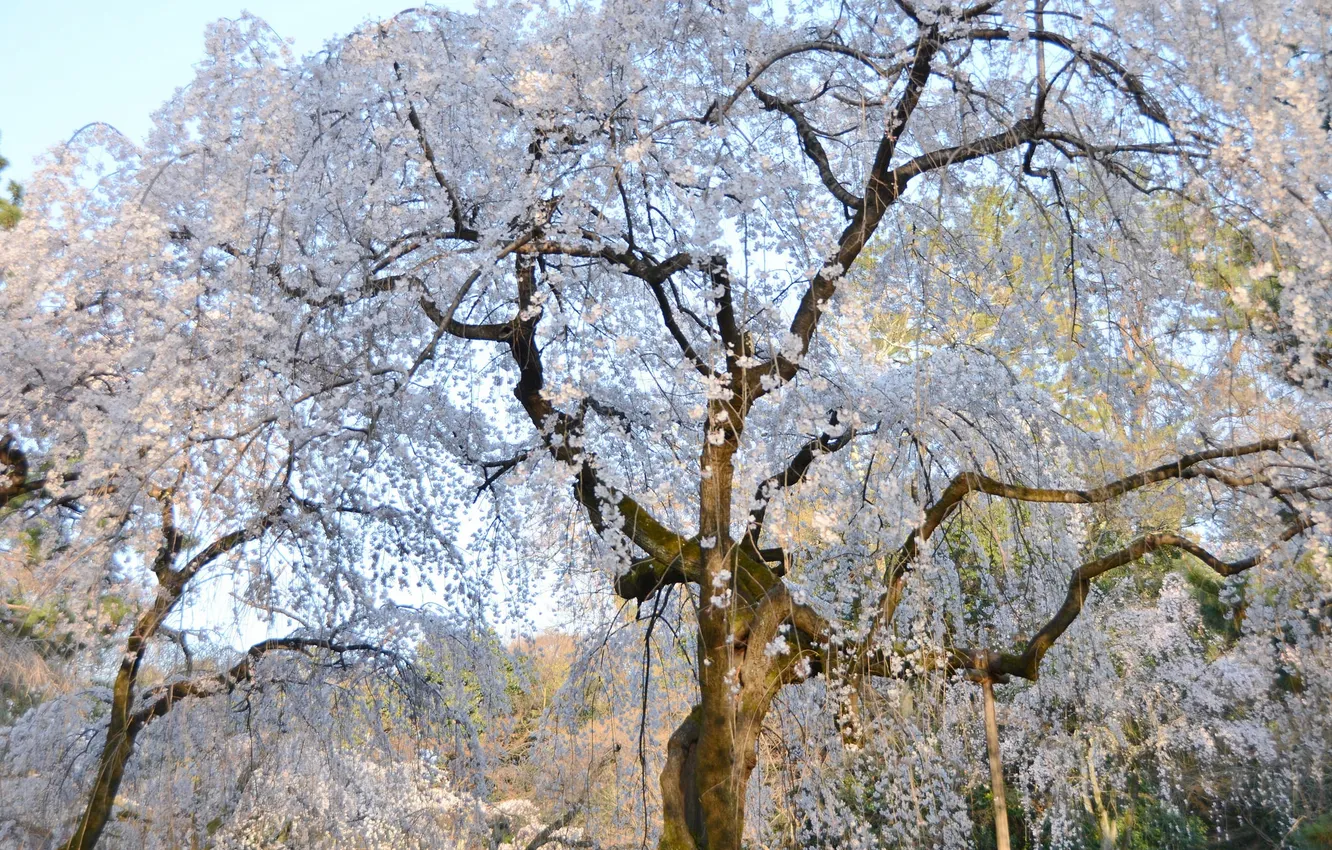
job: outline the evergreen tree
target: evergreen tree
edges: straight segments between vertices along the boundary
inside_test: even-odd
[[[16,225],[21,215],[21,208],[23,197],[23,188],[17,181],[9,180],[7,187],[7,198],[0,194],[0,229],[11,229]],[[9,161],[4,157],[0,155],[0,172],[4,171],[9,165]]]

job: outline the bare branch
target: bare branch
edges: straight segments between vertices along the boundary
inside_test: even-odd
[[[725,256],[715,256],[710,261],[707,269],[717,303],[717,325],[723,344],[726,349],[726,358],[729,372],[736,373],[735,364],[736,358],[742,356],[744,347],[740,336],[734,307],[732,282],[728,271]]]
[[[705,376],[711,376],[715,373],[693,346],[678,324],[666,295],[664,282],[646,281],[657,303],[664,325],[679,347],[682,353],[693,365],[695,369]]]
[[[1200,465],[1208,461],[1280,451],[1283,446],[1299,442],[1301,436],[1293,434],[1285,437],[1266,439],[1233,447],[1209,449],[1185,455],[1173,461],[1088,489],[1035,488],[1001,482],[979,473],[967,472],[955,476],[936,501],[926,509],[924,521],[909,533],[901,547],[886,560],[883,591],[865,645],[869,645],[877,629],[892,618],[912,561],[942,522],[950,516],[970,493],[977,492],[1018,501],[1042,503],[1089,504],[1104,502],[1157,482],[1174,479],[1185,480],[1208,476]]]
[[[755,64],[750,74],[724,101],[719,99],[712,104],[703,120],[719,125],[746,89],[750,88],[773,64],[783,59],[806,52],[825,52],[843,55],[855,59],[868,67],[881,77],[886,79],[899,73],[903,65],[880,67],[869,54],[837,42],[822,40],[817,40],[794,45],[778,51]]]
[[[461,240],[477,241],[480,235],[467,224],[461,200],[456,190],[443,174],[437,163],[433,149],[428,140],[424,125],[409,94],[405,94],[408,104],[408,121],[417,134],[424,155],[431,168],[433,176],[438,184],[447,193],[450,203],[452,216],[456,233]],[[396,60],[393,64],[395,77],[400,82],[404,81],[400,65]]]
[[[801,343],[801,355],[807,352],[820,318],[824,304],[834,295],[838,281],[853,265],[875,230],[885,211],[902,193],[912,178],[922,173],[1013,149],[1036,136],[1042,125],[1040,117],[1031,117],[1021,120],[1005,131],[960,145],[923,154],[894,169],[889,169],[886,157],[890,158],[895,142],[889,135],[883,138],[867,188],[864,204],[841,235],[837,252],[815,275],[803,296],[790,325],[790,331]],[[791,380],[797,372],[797,361],[778,355],[773,360],[750,371],[749,397],[756,400],[777,384]]]
[[[1145,87],[1140,77],[1130,71],[1122,64],[1105,54],[1074,43],[1071,38],[1042,28],[1028,33],[1027,37],[1034,41],[1056,45],[1071,53],[1074,57],[1084,59],[1092,72],[1108,80],[1117,88],[1131,96],[1141,115],[1169,129],[1170,125],[1168,117],[1160,103]],[[966,38],[978,41],[1012,40],[1013,36],[1008,30],[997,28],[976,28],[966,34]]]
[[[1182,456],[1176,460],[1090,489],[1039,488],[1001,482],[977,472],[966,472],[955,476],[933,505],[926,509],[924,522],[910,535],[899,552],[902,562],[908,562],[915,556],[918,545],[927,541],[940,524],[958,507],[968,494],[975,492],[1026,502],[1085,504],[1104,502],[1153,483],[1173,479],[1186,480],[1206,474],[1198,466],[1207,461],[1280,451],[1283,446],[1298,442],[1296,434],[1284,437],[1267,439],[1228,448],[1209,449]]]
[[[543,440],[552,458],[575,467],[574,493],[598,533],[606,533],[612,526],[603,513],[604,505],[613,505],[620,518],[617,527],[655,561],[663,576],[671,574],[667,566],[679,562],[683,567],[681,575],[687,574],[697,563],[697,545],[693,544],[694,556],[686,561],[684,557],[690,544],[685,538],[664,526],[634,499],[612,491],[603,484],[596,470],[595,459],[585,455],[580,447],[581,419],[556,409],[545,394],[544,368],[535,336],[541,313],[529,311],[536,286],[535,265],[533,258],[519,255],[516,262],[519,296],[519,317],[506,341],[520,377],[513,393]]]

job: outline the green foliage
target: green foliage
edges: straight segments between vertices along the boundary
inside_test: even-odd
[[[1030,506],[1019,502],[997,501],[987,503],[979,502],[964,505],[943,532],[943,542],[952,561],[956,565],[963,595],[964,616],[969,624],[974,626],[986,622],[999,602],[985,578],[992,575],[997,579],[1007,574],[1019,575],[1030,566],[1035,555],[1029,549],[1023,531],[1033,518]]]
[[[42,524],[36,523],[23,529],[20,533],[20,540],[22,549],[29,563],[37,563],[41,556],[41,544],[45,529]]]
[[[1300,825],[1291,836],[1290,846],[1296,850],[1332,850],[1332,812],[1327,812],[1316,818]]]
[[[134,609],[128,604],[124,598],[118,595],[102,595],[99,600],[101,612],[114,627],[119,627],[123,620],[132,614]]]
[[[1191,227],[1185,218],[1186,210],[1177,203],[1163,207],[1160,217],[1164,232],[1171,236],[1171,247],[1176,253],[1189,256],[1191,266],[1198,279],[1210,287],[1230,294],[1231,306],[1247,319],[1275,317],[1279,311],[1282,287],[1280,280],[1282,258],[1278,255],[1275,263],[1264,263],[1254,235],[1230,225],[1212,223]]]
[[[1224,580],[1214,572],[1199,562],[1194,561],[1189,564],[1184,572],[1194,597],[1198,603],[1202,619],[1209,632],[1204,638],[1210,645],[1216,642],[1216,638],[1221,638],[1227,646],[1239,637],[1243,618],[1243,604],[1233,606],[1221,598]]]
[[[1122,820],[1118,846],[1127,850],[1159,850],[1163,848],[1174,848],[1178,850],[1204,850],[1209,846],[1207,824],[1195,814],[1180,812],[1165,804],[1158,795],[1144,792],[1138,795]]]
[[[973,824],[973,843],[977,850],[990,850],[997,847],[997,841],[994,820],[993,798],[988,784],[973,789],[969,797],[970,818]],[[1031,847],[1045,846],[1044,836],[1031,836],[1027,819],[1027,813],[1020,804],[1018,795],[1010,792],[1006,796],[1011,850],[1026,850]]]
[[[23,189],[16,181],[10,180],[7,186],[8,199],[0,194],[0,229],[11,229],[16,225],[21,216],[21,207],[23,199]],[[0,155],[0,173],[9,166],[9,161]]]

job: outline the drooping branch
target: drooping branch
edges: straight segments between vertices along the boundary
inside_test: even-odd
[[[924,545],[938,528],[963,502],[969,494],[977,492],[1018,501],[1038,503],[1089,504],[1101,503],[1154,483],[1173,479],[1186,480],[1198,477],[1211,477],[1201,465],[1209,461],[1280,451],[1287,444],[1302,444],[1307,439],[1297,433],[1285,437],[1265,439],[1237,446],[1209,449],[1184,455],[1173,461],[1088,489],[1039,488],[1002,482],[976,472],[967,472],[956,475],[936,500],[925,511],[924,520],[908,534],[902,545],[886,559],[883,579],[884,587],[862,651],[867,653],[879,628],[893,618],[910,566]]]
[[[871,187],[874,183],[874,174],[881,174],[887,170],[899,141],[904,133],[931,75],[931,64],[940,47],[937,27],[931,27],[921,34],[917,42],[914,56],[903,92],[893,110],[888,122],[888,128],[877,152],[871,179]]]
[[[597,245],[601,238],[593,233],[584,233],[585,238],[594,243],[589,245],[573,244],[544,240],[534,241],[523,247],[523,253],[532,256],[559,256],[592,258],[604,260],[628,274],[645,282],[652,293],[659,309],[664,326],[685,357],[698,372],[708,378],[714,375],[714,369],[697,350],[683,331],[667,298],[666,285],[672,276],[694,264],[692,256],[686,252],[678,253],[658,262],[646,254],[633,249],[619,250],[613,247]],[[633,244],[626,234],[626,241]]]
[[[931,61],[942,45],[937,31],[932,28],[921,34],[903,92],[888,118],[888,128],[877,149],[861,206],[839,239],[838,248],[811,281],[792,320],[789,331],[800,341],[800,356],[807,352],[825,303],[833,296],[838,279],[850,269],[873,234],[884,212],[899,198],[912,178],[939,169],[998,154],[1044,139],[1044,90],[1039,95],[1032,113],[997,133],[918,155],[893,168],[892,158],[931,75]],[[1129,93],[1142,115],[1167,125],[1166,114],[1137,77],[1119,63],[1101,53],[1087,56],[1095,71],[1116,81],[1117,87]],[[757,398],[776,385],[791,380],[796,372],[796,361],[779,354],[771,362],[750,371],[750,398]],[[979,41],[1010,37],[1004,30],[981,28],[970,35]],[[962,19],[973,19],[986,13],[995,4],[984,2],[964,11]],[[1035,35],[1069,49],[1073,46],[1066,38],[1043,31]],[[1140,150],[1147,153],[1173,153],[1177,150],[1173,146]],[[827,178],[832,175],[820,168],[820,177],[828,188],[838,194]],[[817,158],[810,150],[802,132],[807,155]],[[779,108],[774,97],[772,108]]]
[[[597,533],[605,533],[613,527],[602,510],[609,502],[617,509],[620,530],[649,556],[617,581],[617,592],[622,587],[627,598],[639,598],[664,584],[683,581],[697,561],[697,545],[666,528],[632,498],[611,491],[603,485],[594,461],[581,450],[582,419],[557,409],[544,394],[545,375],[536,333],[542,312],[534,307],[536,288],[536,258],[528,249],[541,249],[544,244],[530,236],[515,240],[497,255],[497,259],[515,253],[518,311],[510,322],[486,325],[463,325],[452,318],[475,275],[460,290],[447,311],[441,311],[432,301],[423,298],[420,306],[439,330],[417,361],[419,366],[444,334],[464,339],[505,343],[520,376],[513,392],[554,460],[575,466],[574,493]],[[631,255],[611,254],[611,259],[651,285],[660,283],[689,263],[689,255],[678,255],[658,264]],[[554,253],[576,253],[575,249],[546,245]]]
[[[806,52],[821,52],[842,55],[856,60],[872,70],[882,78],[887,79],[899,73],[903,66],[899,65],[884,67],[879,65],[873,56],[854,48],[834,41],[820,40],[798,44],[779,50],[756,63],[746,79],[724,100],[713,101],[704,120],[719,124],[746,89],[750,89],[768,69],[781,60]]]
[[[745,542],[755,551],[760,551],[758,547],[766,518],[767,507],[778,491],[792,487],[801,482],[816,459],[820,456],[836,452],[850,444],[858,432],[847,427],[839,436],[833,437],[825,433],[806,442],[795,454],[781,472],[767,478],[759,485],[754,498],[754,506],[750,511]],[[838,427],[838,418],[835,412],[830,416],[830,425]]]
[[[1207,478],[1214,480],[1232,479],[1239,487],[1263,482],[1261,477],[1214,476],[1212,468],[1198,465],[1208,461],[1280,450],[1283,445],[1307,442],[1300,434],[1227,448],[1210,449],[1089,489],[1032,488],[1004,483],[972,473],[958,475],[927,513],[926,519],[911,535],[889,564],[881,607],[867,637],[844,655],[856,665],[855,675],[889,677],[895,674],[883,652],[872,648],[875,629],[900,593],[910,560],[917,549],[970,492],[981,492],[1021,501],[1080,504],[1102,502],[1155,482],[1173,479]],[[1145,534],[1121,549],[1084,563],[1072,573],[1064,603],[1018,654],[953,647],[943,662],[951,669],[968,671],[1003,683],[1013,676],[1036,681],[1042,658],[1080,615],[1094,579],[1161,549],[1174,548],[1188,553],[1222,576],[1238,575],[1265,562],[1280,546],[1315,527],[1311,516],[1299,514],[1275,538],[1252,556],[1232,561],[1223,560],[1195,541],[1175,532]],[[755,641],[773,638],[780,623],[787,622],[810,643],[826,672],[836,660],[829,622],[810,607],[793,605],[783,585],[773,590],[755,615],[751,635]]]
[[[423,311],[441,332],[461,339],[500,342],[505,342],[513,331],[513,322],[473,324],[460,322],[451,315],[446,315],[432,300],[422,297],[419,302]]]
[[[623,269],[629,274],[645,282],[653,294],[659,310],[663,324],[683,355],[699,373],[706,377],[711,377],[715,374],[711,364],[698,352],[680,326],[667,297],[666,285],[673,275],[689,267],[693,262],[692,256],[684,251],[659,262],[635,254],[633,250],[619,251],[608,248],[602,251],[601,256]]]
[[[1168,129],[1170,125],[1168,117],[1160,103],[1147,89],[1140,77],[1128,70],[1124,65],[1105,54],[1088,48],[1059,33],[1040,28],[1028,33],[1026,37],[1034,41],[1055,45],[1067,51],[1076,58],[1083,59],[1092,72],[1110,81],[1113,85],[1131,96],[1140,114]],[[996,27],[975,28],[967,33],[964,38],[977,41],[1009,41],[1015,38],[1008,30]]]
[[[492,461],[484,461],[479,464],[485,472],[483,482],[478,486],[475,501],[486,490],[492,487],[496,481],[530,457],[532,451],[526,450],[521,450],[510,457]]]
[[[990,651],[958,650],[953,653],[952,664],[978,670],[992,677],[1016,676],[1032,681],[1038,679],[1041,660],[1049,650],[1080,614],[1094,579],[1161,549],[1176,548],[1188,552],[1222,576],[1233,576],[1249,570],[1262,563],[1280,546],[1313,527],[1312,518],[1300,516],[1284,527],[1275,540],[1250,557],[1228,562],[1217,557],[1192,540],[1176,533],[1157,533],[1144,535],[1120,550],[1085,563],[1073,572],[1065,600],[1055,614],[1029,642],[1021,654],[1003,654]]]
[[[240,683],[251,680],[256,662],[267,654],[277,651],[293,651],[307,653],[311,650],[320,649],[340,656],[349,653],[368,653],[386,655],[398,659],[396,654],[377,645],[368,643],[341,643],[331,639],[295,636],[265,640],[251,646],[240,661],[229,668],[214,674],[177,681],[145,696],[144,705],[132,717],[129,727],[130,737],[136,736],[148,723],[167,714],[176,704],[190,697],[200,698],[234,690]]]
[[[676,319],[666,294],[664,281],[645,280],[653,294],[661,315],[662,321],[668,332],[676,342],[685,358],[690,361],[696,370],[706,377],[711,377],[714,373],[712,368],[694,347],[679,325]]]
[[[890,172],[883,182],[884,189],[895,198],[912,178],[921,174],[1014,149],[1026,142],[1038,138],[1043,124],[1039,117],[1028,117],[1017,122],[1006,130],[959,145],[932,151],[915,157]]]
[[[436,331],[428,344],[416,358],[408,374],[409,378],[413,376],[423,363],[432,358],[439,342],[445,334],[464,339],[508,342],[520,326],[524,310],[531,305],[520,303],[520,313],[508,322],[487,324],[467,324],[456,321],[455,316],[463,301],[482,274],[482,268],[476,268],[464,281],[455,293],[448,307],[442,311],[430,298],[422,297],[419,302],[423,311],[436,327]],[[536,230],[528,230],[496,253],[494,259],[497,263],[512,254],[521,254],[537,236]]]
[[[954,477],[935,502],[926,509],[924,521],[910,533],[892,562],[896,564],[908,563],[916,556],[920,545],[927,541],[940,524],[952,514],[969,494],[977,492],[1018,501],[1041,503],[1088,504],[1101,503],[1154,483],[1174,479],[1187,480],[1197,477],[1216,478],[1202,464],[1209,461],[1280,451],[1283,446],[1299,442],[1300,436],[1293,434],[1285,437],[1271,438],[1231,447],[1209,449],[1184,455],[1173,461],[1088,489],[1031,487],[999,481],[977,472],[965,472]]]

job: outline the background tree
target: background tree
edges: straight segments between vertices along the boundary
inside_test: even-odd
[[[0,229],[8,229],[13,227],[17,222],[21,214],[21,207],[23,196],[22,186],[13,180],[9,180],[6,189],[8,198],[0,196]],[[0,155],[0,172],[9,166],[9,161]]]

